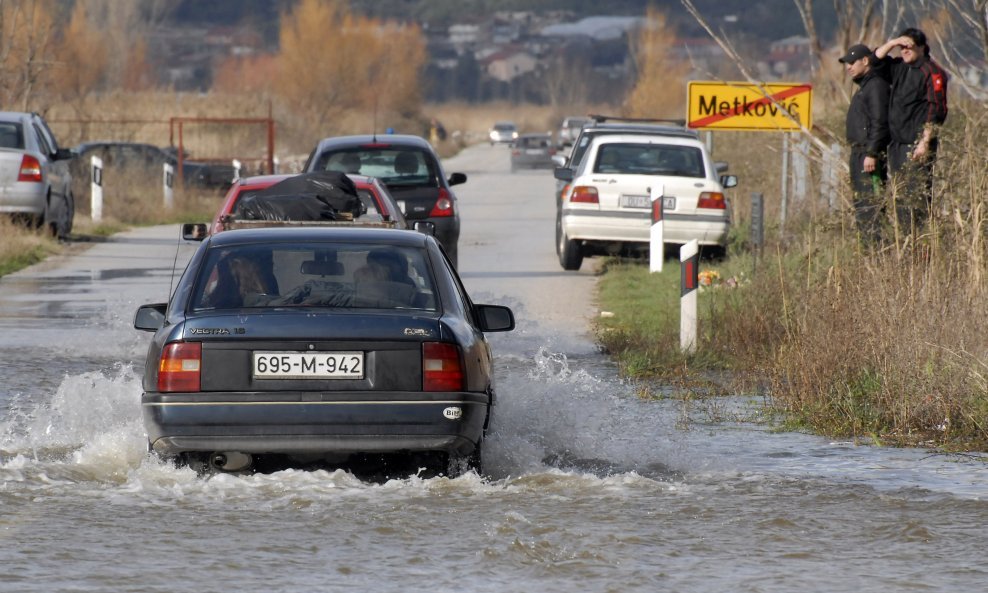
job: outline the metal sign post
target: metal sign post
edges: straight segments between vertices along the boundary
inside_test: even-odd
[[[102,218],[103,196],[102,180],[103,172],[103,164],[101,158],[92,155],[91,160],[91,218],[93,222],[101,222]]]
[[[663,202],[664,186],[660,184],[650,188],[651,219],[652,221],[650,232],[650,272],[662,272],[664,256],[664,209]]]

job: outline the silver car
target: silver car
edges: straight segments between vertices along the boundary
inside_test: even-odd
[[[37,228],[45,227],[56,237],[66,237],[71,232],[75,208],[71,187],[71,176],[67,162],[74,156],[70,150],[59,148],[52,132],[42,117],[36,113],[18,112],[0,112],[0,213],[8,214]]]
[[[554,165],[553,157],[556,152],[550,134],[522,134],[516,140],[511,151],[511,172],[524,168],[533,169],[541,168],[552,169]]]

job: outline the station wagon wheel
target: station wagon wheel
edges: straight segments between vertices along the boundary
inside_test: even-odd
[[[562,225],[561,218],[561,213],[557,211],[556,217],[555,248],[558,257],[561,251]]]
[[[560,263],[564,270],[571,271],[579,270],[582,264],[583,256],[579,242],[575,240],[570,240],[566,235],[564,230],[561,230],[558,244],[559,258]]]

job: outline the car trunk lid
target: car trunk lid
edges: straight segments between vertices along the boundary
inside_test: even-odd
[[[316,313],[301,318],[297,315],[281,315],[272,313],[232,315],[189,320],[184,331],[185,340],[202,342],[201,391],[230,391],[261,392],[268,391],[331,392],[422,391],[422,343],[428,341],[439,341],[444,333],[437,317],[398,313],[391,315]]]

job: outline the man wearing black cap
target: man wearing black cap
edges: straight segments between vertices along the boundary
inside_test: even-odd
[[[879,218],[883,197],[883,190],[887,175],[886,152],[889,141],[888,111],[890,91],[889,83],[872,69],[871,60],[872,52],[866,45],[858,44],[851,47],[846,54],[839,59],[858,88],[851,100],[846,117],[846,138],[850,146],[850,177],[854,198],[855,213],[859,231],[870,240],[876,239],[879,231]]]
[[[889,148],[889,163],[894,183],[900,223],[919,226],[927,220],[932,199],[933,166],[938,148],[937,132],[947,117],[947,73],[930,58],[925,34],[917,28],[908,28],[875,50],[876,63],[891,83],[889,114],[891,141]],[[894,58],[888,54],[899,47],[900,57]]]

